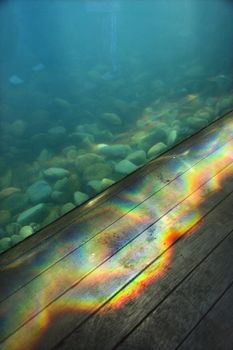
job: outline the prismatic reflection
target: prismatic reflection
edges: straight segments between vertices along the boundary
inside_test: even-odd
[[[65,326],[66,315],[72,313],[76,326],[85,320],[89,314],[98,309],[101,313],[101,306],[108,301],[112,309],[122,308],[126,302],[139,296],[147,286],[162,278],[173,261],[173,244],[185,234],[194,234],[202,224],[204,216],[212,209],[206,199],[221,189],[222,184],[233,174],[233,122],[228,119],[221,129],[213,132],[201,143],[179,154],[170,155],[160,172],[153,170],[129,186],[107,202],[92,214],[91,210],[63,232],[59,240],[59,233],[40,255],[28,254],[26,258],[20,258],[14,263],[5,267],[5,272],[20,271],[20,267],[25,266],[25,271],[34,276],[33,280],[17,290],[0,304],[1,322],[1,336],[3,349],[33,349],[54,322]],[[90,231],[95,230],[95,222],[106,220],[106,227],[91,237]],[[62,253],[66,256],[62,259],[56,261],[52,259]],[[114,215],[117,219],[108,224],[110,215]],[[177,174],[172,179],[170,174]]]

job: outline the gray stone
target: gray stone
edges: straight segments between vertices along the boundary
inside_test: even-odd
[[[123,158],[127,156],[131,151],[131,147],[129,145],[121,144],[117,144],[113,145],[100,145],[97,148],[98,153],[104,156],[111,158]]]
[[[47,182],[43,180],[39,180],[27,188],[26,195],[28,196],[29,200],[32,204],[37,204],[46,201],[50,198],[52,191],[52,190],[50,186]]]
[[[52,167],[43,171],[44,176],[50,180],[56,180],[69,176],[70,172],[67,170],[63,168],[56,167]]]
[[[47,213],[47,209],[45,204],[44,203],[40,203],[35,206],[20,213],[17,219],[17,222],[22,225],[26,225],[31,223],[32,222],[39,222],[41,221],[46,217]]]
[[[85,193],[78,191],[77,190],[74,194],[74,201],[76,205],[80,205],[89,199],[89,196]]]
[[[150,148],[147,154],[149,158],[153,158],[157,156],[166,150],[167,148],[166,144],[165,144],[161,142],[160,142],[156,144]]]
[[[122,174],[126,175],[131,173],[137,169],[137,166],[130,161],[126,159],[125,159],[121,161],[115,165],[115,171],[121,174]]]
[[[142,150],[137,150],[139,151],[136,151],[128,155],[126,159],[130,161],[136,165],[141,165],[145,163],[146,161],[146,152]]]

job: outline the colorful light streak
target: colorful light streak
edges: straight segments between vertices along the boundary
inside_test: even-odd
[[[179,238],[186,234],[192,228],[200,222],[205,212],[205,208],[199,209],[209,196],[221,189],[221,185],[225,179],[233,175],[233,168],[231,164],[233,160],[233,122],[228,120],[227,124],[195,149],[184,154],[182,160],[190,169],[170,184],[159,191],[155,201],[153,197],[142,205],[129,212],[129,203],[136,199],[141,200],[143,192],[150,193],[151,173],[141,181],[141,186],[137,185],[136,190],[132,186],[130,191],[125,190],[122,195],[121,207],[115,207],[112,202],[112,211],[117,210],[122,219],[105,230],[103,234],[97,236],[72,253],[72,259],[68,258],[62,264],[55,266],[53,272],[49,271],[14,295],[14,304],[10,297],[4,303],[1,309],[1,334],[3,339],[15,331],[18,326],[25,324],[2,344],[2,349],[33,349],[54,321],[58,321],[64,333],[66,315],[72,312],[77,324],[87,317],[88,313],[97,309],[112,296],[110,303],[112,308],[123,307],[127,301],[138,296],[147,286],[163,276],[172,262],[173,250],[172,245]],[[194,164],[196,159],[206,157],[192,168],[189,164]],[[180,203],[170,210],[171,203],[176,203],[178,197]],[[63,296],[52,302],[62,292]],[[155,218],[160,218],[156,223],[152,224]],[[179,163],[179,156],[177,161],[170,164]],[[41,270],[35,265],[35,270]],[[225,145],[219,148],[224,141]],[[172,173],[172,168],[167,172]]]

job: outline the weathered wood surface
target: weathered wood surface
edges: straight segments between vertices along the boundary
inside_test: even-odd
[[[197,324],[200,319],[216,301],[229,285],[233,284],[233,230],[220,245],[216,247],[210,256],[207,256],[200,266],[184,280],[182,284],[177,287],[170,296],[149,315],[146,318],[129,336],[126,340],[117,347],[119,349],[149,349],[167,349],[175,349],[185,337],[190,330]],[[224,341],[228,342],[229,338]],[[192,348],[195,349],[195,344]]]
[[[223,294],[206,315],[202,318],[198,324],[190,333],[184,341],[177,349],[184,350],[193,350],[191,349],[200,350],[204,349],[207,350],[218,350],[222,349],[227,350],[233,350],[233,283],[226,290]]]
[[[232,115],[215,123],[209,128],[180,145],[126,180],[123,190],[118,187],[108,196],[98,199],[96,208],[86,207],[78,213],[76,222],[74,213],[51,234],[46,231],[42,236],[42,242],[36,245],[37,239],[26,243],[21,255],[18,245],[14,253],[4,254],[0,260],[1,265],[0,272],[1,285],[0,292],[0,348],[6,350],[25,349],[50,349],[54,347],[61,349],[111,349],[117,347],[128,349],[162,348],[171,349],[187,344],[189,338],[227,288],[233,279],[233,259],[229,254],[232,247],[233,213],[233,162],[233,135],[228,131],[232,121]],[[195,295],[197,286],[201,286],[208,296],[208,285],[213,283],[208,301],[199,290]],[[220,287],[214,279],[214,258],[218,265],[215,278],[220,280]],[[170,329],[170,322],[174,317],[177,333],[173,334],[174,327]],[[166,325],[166,309],[169,326],[157,328],[157,322]],[[182,304],[183,312],[175,314],[175,308]],[[222,252],[225,248],[227,256],[224,263]],[[223,135],[219,126],[228,132]],[[167,340],[168,329],[172,333]]]
[[[233,192],[222,202],[220,197],[221,191],[215,195],[215,201],[212,197],[212,204],[216,204],[216,196],[220,202],[216,207],[205,216],[202,224],[196,232],[190,235],[186,235],[174,245],[174,256],[171,266],[166,266],[164,276],[157,280],[146,289],[139,296],[133,299],[131,297],[124,307],[117,310],[113,307],[118,296],[116,296],[98,312],[82,325],[75,330],[72,334],[59,344],[57,348],[62,350],[75,349],[78,341],[78,349],[112,349],[123,339],[134,330],[134,329],[147,315],[151,310],[157,307],[173,292],[174,288],[183,282],[183,281],[219,244],[231,231],[233,227],[233,217],[232,213],[233,199]],[[151,271],[156,270],[160,264],[161,257],[156,261],[147,269]],[[127,295],[127,291],[130,287],[126,286],[124,293]],[[224,187],[224,191],[228,188],[229,182]],[[151,274],[145,269],[144,274]]]

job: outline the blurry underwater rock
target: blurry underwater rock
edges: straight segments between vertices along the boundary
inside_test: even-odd
[[[216,108],[218,113],[222,113],[227,111],[233,108],[233,97],[232,95],[228,95],[228,96],[221,97],[218,102],[217,101]]]
[[[24,121],[19,119],[15,121],[9,125],[9,130],[8,128],[9,133],[15,137],[22,137],[24,134],[27,127],[27,123]]]
[[[178,134],[177,130],[174,129],[170,131],[167,136],[166,142],[167,146],[171,146],[175,144],[177,140],[178,136]]]
[[[47,142],[48,146],[55,150],[59,149],[59,150],[67,144],[68,137],[66,128],[65,128],[62,126],[55,126],[57,127],[53,127],[48,130]]]
[[[91,195],[99,193],[105,189],[106,187],[106,185],[100,180],[92,180],[88,182],[87,185],[89,187]]]
[[[0,202],[1,207],[7,210],[11,211],[12,214],[16,214],[21,211],[28,207],[28,201],[26,196],[23,194],[19,192],[17,194],[17,192],[12,194],[11,195]]]
[[[49,200],[50,197],[52,193],[52,189],[48,183],[44,180],[41,180],[37,181],[27,188],[26,195],[31,203],[34,204],[35,204]]]
[[[204,127],[208,124],[208,120],[205,120],[200,118],[194,117],[188,117],[186,120],[187,125],[196,130],[199,129],[203,128]]]
[[[146,161],[146,152],[143,150],[138,150],[136,151],[135,151],[129,154],[126,158],[126,159],[130,161],[136,165],[139,165],[137,166],[144,164]]]
[[[99,163],[104,162],[104,157],[101,156],[94,153],[86,153],[82,155],[80,155],[76,158],[75,165],[77,170],[81,173],[83,173],[87,167],[92,165],[96,163]]]
[[[11,214],[9,210],[0,210],[0,225],[3,226],[10,222],[11,218]]]
[[[70,175],[70,172],[67,170],[63,168],[55,167],[51,167],[43,171],[44,176],[48,179],[51,180],[57,180],[66,177]]]
[[[46,216],[48,212],[46,205],[43,203],[41,203],[26,210],[19,214],[18,218],[17,219],[17,223],[21,224],[22,225],[27,225],[33,222],[37,222],[40,223]]]
[[[155,157],[162,153],[167,149],[167,145],[162,142],[158,142],[160,143],[157,143],[148,150],[147,155],[149,159],[150,157],[150,159]]]
[[[101,155],[105,156],[109,158],[123,158],[127,156],[131,151],[131,147],[129,145],[125,144],[118,144],[110,145],[104,144],[100,144],[96,146],[97,152]]]
[[[23,239],[24,239],[32,235],[34,232],[33,228],[29,225],[25,225],[27,226],[24,226],[20,229],[19,234],[19,236]]]
[[[118,126],[122,124],[122,120],[121,119],[117,114],[113,113],[105,112],[107,113],[103,113],[100,117],[102,121],[103,121],[105,125],[106,124],[111,127],[112,126]]]
[[[101,180],[102,178],[111,177],[113,169],[113,168],[110,164],[102,162],[98,162],[90,165],[85,168],[83,172],[83,179],[88,182],[88,181],[95,180]]]
[[[60,214],[63,215],[74,209],[76,207],[72,202],[68,202],[66,203],[61,207]]]
[[[140,144],[140,148],[141,148],[146,151],[154,145],[160,142],[164,142],[167,138],[168,131],[164,128],[166,127],[156,127],[155,129],[148,133],[149,134],[145,136],[141,139]]]
[[[138,167],[133,163],[127,159],[123,159],[125,160],[122,160],[115,165],[115,171],[121,174],[127,175],[131,173],[137,169]]]
[[[12,240],[8,237],[3,237],[5,238],[0,239],[0,252],[2,252],[10,248],[12,244],[11,241]]]
[[[9,78],[9,82],[13,85],[20,85],[24,83],[24,80],[22,79],[17,75],[13,75]]]
[[[0,200],[2,200],[6,198],[11,196],[13,194],[21,192],[21,189],[14,187],[9,187],[2,189],[0,192]]]
[[[16,235],[19,233],[21,226],[21,225],[15,222],[12,222],[7,225],[6,226],[6,232],[9,236]]]
[[[55,191],[52,192],[51,197],[51,201],[59,204],[59,203],[61,204],[67,202],[68,199],[69,201],[70,194],[69,196],[69,192],[64,192],[55,190]]]
[[[80,205],[85,202],[89,199],[89,197],[86,193],[78,191],[77,190],[74,194],[74,202],[77,206]]]

